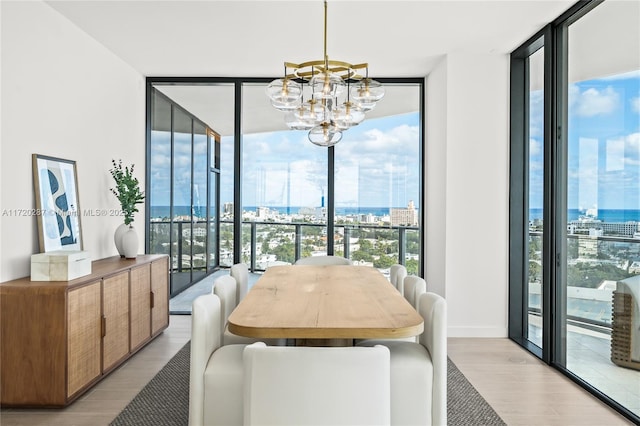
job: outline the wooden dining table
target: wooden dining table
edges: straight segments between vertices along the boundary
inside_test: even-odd
[[[228,318],[229,332],[243,336],[257,338],[317,339],[328,340],[332,339],[399,338],[415,336],[423,332],[423,319],[411,305],[377,269],[367,266],[343,265],[291,265],[269,267]]]

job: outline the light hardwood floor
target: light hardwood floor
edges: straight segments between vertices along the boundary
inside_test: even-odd
[[[556,370],[548,366],[509,339],[466,338],[448,338],[448,354],[451,359],[470,382],[508,425],[595,426],[631,425],[633,424]]]
[[[508,425],[575,425],[588,426],[631,425],[626,420],[556,371],[550,368],[507,339],[450,338],[448,348],[450,358]],[[165,332],[68,408],[62,409],[0,409],[0,426],[70,425],[85,426],[107,425],[190,338],[191,316],[171,315],[169,328]]]

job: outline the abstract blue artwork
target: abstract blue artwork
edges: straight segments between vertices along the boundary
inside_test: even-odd
[[[34,182],[39,233],[40,251],[45,252],[60,250],[82,250],[80,219],[80,211],[78,203],[77,178],[75,162],[56,158],[33,154]]]

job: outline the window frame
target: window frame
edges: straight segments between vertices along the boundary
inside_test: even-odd
[[[566,368],[567,345],[566,308],[567,293],[565,279],[567,271],[567,231],[563,224],[567,223],[568,141],[568,100],[566,96],[568,88],[568,27],[600,4],[605,0],[581,0],[512,52],[510,60],[510,179],[509,202],[509,314],[508,335],[510,339],[562,373],[627,418],[635,422],[640,421],[640,417]],[[527,222],[529,192],[528,183],[528,128],[529,106],[528,99],[529,81],[527,73],[527,58],[541,47],[545,47],[544,58],[544,210],[542,307],[543,323],[542,349],[538,347],[527,339],[528,275],[525,264],[528,260],[526,241],[528,234]]]

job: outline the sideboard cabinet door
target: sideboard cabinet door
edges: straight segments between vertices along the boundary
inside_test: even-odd
[[[88,285],[74,289],[68,292],[67,326],[68,327],[67,354],[67,396],[70,396],[101,375],[101,282],[97,281]]]
[[[104,329],[102,330],[103,338],[103,372],[108,370],[129,354],[129,272],[125,271],[109,277],[103,280],[103,321]]]
[[[151,333],[155,334],[167,327],[169,324],[169,311],[168,307],[169,301],[169,285],[168,256],[151,263],[151,288],[153,300],[151,316],[152,320]]]
[[[150,285],[151,276],[150,263],[131,269],[130,273],[131,293],[131,347],[132,351],[139,347],[151,337],[151,283]]]

